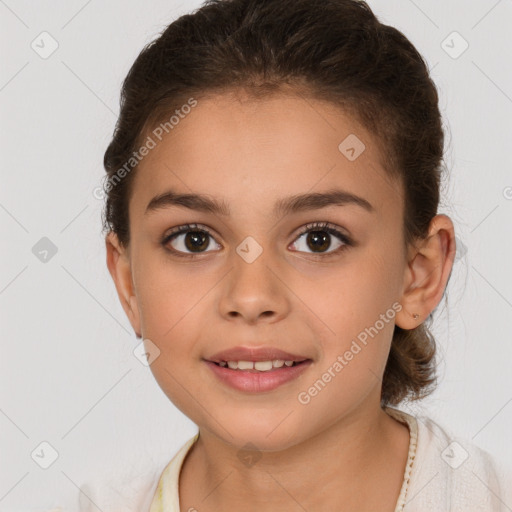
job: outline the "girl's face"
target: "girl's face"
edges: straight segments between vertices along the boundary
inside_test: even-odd
[[[395,325],[402,316],[400,303],[408,278],[403,236],[403,199],[400,185],[391,181],[384,171],[374,137],[348,116],[328,103],[283,94],[266,100],[240,101],[226,94],[199,101],[162,140],[150,133],[155,144],[138,166],[129,208],[131,240],[129,250],[121,255],[133,288],[130,317],[134,329],[143,336],[148,353],[159,354],[150,366],[153,374],[171,401],[199,426],[239,448],[250,442],[263,450],[285,449],[317,434],[354,412],[376,411],[379,404],[382,379]],[[211,366],[216,353],[237,347],[270,347],[309,359],[295,377],[269,389],[269,374],[245,375],[247,388],[240,389],[218,375],[242,371]],[[191,223],[190,230],[167,239],[178,227]],[[291,375],[286,365],[274,374]],[[172,200],[170,193],[189,197]],[[260,377],[262,389],[254,390]]]

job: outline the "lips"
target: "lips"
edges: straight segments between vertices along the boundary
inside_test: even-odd
[[[261,361],[280,360],[300,362],[310,359],[304,355],[287,352],[273,347],[257,347],[252,348],[248,347],[239,346],[218,352],[204,359],[208,361],[216,363],[231,361],[250,361],[257,362]]]
[[[314,362],[310,359],[291,366],[284,366],[267,371],[262,372],[255,370],[234,370],[210,361],[205,361],[205,364],[220,383],[240,392],[249,393],[261,393],[270,392],[286,384],[291,383],[303,375]]]

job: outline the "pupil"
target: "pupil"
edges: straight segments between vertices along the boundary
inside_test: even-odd
[[[311,247],[313,251],[320,252],[329,248],[330,244],[330,240],[329,236],[330,236],[327,232],[323,231],[311,231],[308,235],[307,242],[311,244],[310,249]]]
[[[208,245],[207,234],[200,231],[194,232],[187,232],[185,239],[185,243],[186,247],[190,250],[201,249],[206,249]]]

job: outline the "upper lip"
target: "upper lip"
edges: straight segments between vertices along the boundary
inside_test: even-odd
[[[287,352],[270,346],[256,347],[251,348],[249,347],[238,346],[218,352],[206,359],[211,362],[232,361],[252,361],[256,362],[261,361],[277,360],[294,361],[300,362],[308,359],[307,357],[300,355]]]

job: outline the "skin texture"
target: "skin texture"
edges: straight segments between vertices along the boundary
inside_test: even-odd
[[[402,188],[384,172],[376,139],[342,111],[327,103],[289,93],[252,101],[239,93],[206,97],[140,162],[129,206],[131,242],[128,248],[120,246],[114,233],[106,236],[107,263],[121,302],[135,332],[158,347],[160,354],[150,366],[155,378],[170,400],[199,427],[200,438],[186,458],[180,477],[180,510],[194,507],[199,511],[264,510],[393,511],[402,483],[409,442],[408,428],[390,417],[379,407],[382,379],[395,325],[411,330],[425,319],[441,300],[451,270],[455,248],[453,222],[445,215],[435,216],[427,239],[413,247],[404,247]],[[248,347],[272,346],[313,359],[313,363],[300,377],[269,392],[251,394],[230,388],[220,382],[202,360],[218,351],[240,345]],[[354,204],[335,205],[278,216],[271,215],[275,201],[293,195],[331,190],[340,188],[367,199],[375,209],[372,213]],[[307,405],[299,402],[298,393],[305,391],[349,348],[358,334],[374,324],[396,302],[402,308]],[[227,216],[172,206],[144,214],[150,199],[170,189],[183,193],[201,193],[226,203],[232,214]],[[165,247],[160,242],[173,227],[195,222],[209,228],[213,237],[206,250],[189,258],[173,255],[171,248],[186,251],[183,234]],[[317,253],[301,230],[306,224],[318,221],[332,224],[354,241],[340,252]],[[365,150],[352,162],[337,147],[351,133],[365,143]],[[249,264],[235,250],[250,235],[262,249],[261,255]],[[240,454],[256,456],[255,463],[247,466]],[[332,251],[343,243],[331,234]]]

